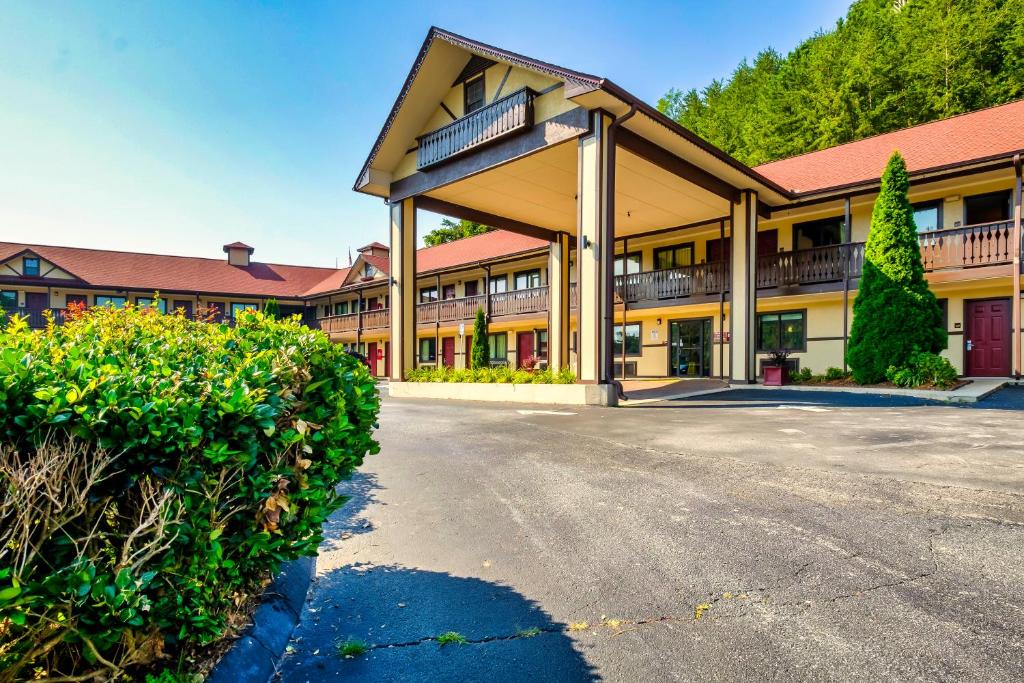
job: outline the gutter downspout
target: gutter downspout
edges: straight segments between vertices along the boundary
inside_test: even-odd
[[[723,218],[720,222],[719,238],[720,252],[722,259],[720,266],[721,278],[719,284],[719,317],[718,321],[719,333],[719,350],[720,380],[726,380],[724,361],[724,354],[725,332],[724,327],[725,319],[724,310],[725,292],[729,275],[729,264],[731,260],[731,250],[726,248],[725,233],[725,222]],[[671,348],[668,353],[671,355]],[[671,344],[671,337],[669,343]]]
[[[623,328],[623,340],[621,357],[622,375],[623,381],[626,377],[626,357],[627,359],[625,337],[627,322],[627,315],[628,307],[625,287],[624,285],[622,298],[623,312],[622,320]],[[628,270],[628,237],[623,237],[623,279],[625,284],[625,276]],[[641,340],[641,350],[642,348],[642,338]]]
[[[616,130],[637,113],[638,105],[634,102],[625,114],[613,120],[608,128],[607,185],[610,191],[605,203],[607,214],[605,222],[608,229],[606,237],[609,245],[602,244],[603,249],[611,248],[613,258],[606,261],[604,274],[606,295],[611,299],[607,306],[607,313],[602,325],[606,348],[610,351],[613,346],[614,298],[614,253],[615,231],[616,157],[617,144],[616,139]],[[604,375],[614,382],[614,362],[612,353],[608,353],[604,370]],[[626,308],[624,300],[622,337],[623,355],[622,377],[626,377],[625,357],[626,341],[625,312]],[[626,398],[620,382],[617,388],[620,400]]]
[[[441,357],[441,345],[439,332],[440,326],[441,292],[441,281],[440,274],[435,274],[435,286],[437,294],[437,302],[435,308],[435,369],[441,368],[443,364],[443,360]]]
[[[844,373],[848,370],[847,357],[849,330],[848,320],[849,298],[849,264],[851,252],[852,231],[851,200],[848,195],[844,201],[844,244],[842,253],[843,271],[843,353],[843,369]]]
[[[1021,156],[1018,152],[1013,158],[1013,165],[1015,174],[1013,248],[1013,270],[1012,316],[1014,333],[1013,338],[1013,372],[1016,379],[1021,379],[1022,365],[1021,294],[1021,263],[1022,235],[1024,231],[1022,211],[1022,165]]]

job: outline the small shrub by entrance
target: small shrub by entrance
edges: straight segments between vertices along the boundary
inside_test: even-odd
[[[405,379],[410,382],[489,383],[516,384],[573,384],[576,380],[575,374],[567,367],[555,372],[549,369],[539,370],[513,369],[508,364],[499,366],[470,369],[439,368],[429,367],[417,368],[408,372]]]
[[[0,330],[0,602],[0,680],[29,678],[139,680],[168,661],[185,663],[223,635],[244,606],[285,561],[316,553],[324,520],[345,501],[334,487],[378,447],[372,437],[380,402],[368,370],[320,332],[303,327],[296,319],[277,320],[252,312],[238,315],[234,326],[204,323],[130,306],[124,309],[98,308],[73,315],[64,325],[33,332],[17,317]]]

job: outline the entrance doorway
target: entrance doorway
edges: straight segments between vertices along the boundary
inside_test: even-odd
[[[535,355],[534,332],[521,332],[517,334],[517,345],[516,349],[517,359],[517,367],[522,368],[527,359]]]
[[[965,374],[969,376],[987,376],[1004,377],[1010,375],[1010,348],[1011,305],[1009,299],[965,301]]]
[[[669,322],[669,362],[668,375],[678,377],[710,377],[712,370],[712,321],[709,317],[701,319],[675,320]]]
[[[454,368],[455,364],[455,337],[444,337],[442,340],[442,362],[444,367],[449,368]]]
[[[378,346],[376,342],[370,342],[367,346],[367,360],[369,365],[371,376],[377,377],[377,348]]]

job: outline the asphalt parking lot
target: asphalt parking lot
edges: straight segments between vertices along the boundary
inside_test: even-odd
[[[577,409],[385,400],[381,421],[381,450],[346,487],[352,501],[331,519],[318,564],[318,575],[279,676],[283,681],[848,680],[1019,680],[1024,669],[1024,417],[1024,389],[1009,389],[974,407],[814,393],[737,391],[628,409]],[[372,645],[369,653],[354,659],[339,658],[335,644],[354,638]],[[441,646],[437,635],[456,632],[468,642]]]

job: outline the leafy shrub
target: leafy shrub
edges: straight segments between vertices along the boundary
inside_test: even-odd
[[[465,369],[422,367],[407,372],[405,380],[411,382],[455,382],[478,383],[528,384],[574,384],[577,376],[568,368],[563,368],[556,373],[549,369],[537,370],[513,369],[506,363],[498,366],[472,369]]]
[[[234,327],[207,324],[130,306],[125,309],[97,308],[73,317],[62,326],[34,332],[16,317],[0,333],[0,575],[0,679],[23,677],[38,669],[51,676],[141,677],[137,668],[171,652],[186,654],[222,636],[229,616],[287,560],[317,552],[323,520],[344,502],[334,487],[379,446],[371,439],[380,403],[369,371],[323,335],[292,320],[272,320],[259,313],[241,314]]]
[[[937,354],[926,352],[913,352],[906,366],[902,367],[890,366],[886,372],[886,379],[898,387],[912,387],[933,386],[944,389],[952,387],[956,383],[958,376],[956,370],[947,359]]]
[[[826,381],[835,381],[845,379],[848,377],[848,373],[842,369],[837,367],[827,367],[824,377]]]
[[[803,367],[790,378],[791,382],[798,384],[806,383],[812,380],[813,374],[809,367]]]
[[[925,279],[912,208],[907,197],[909,181],[905,162],[898,152],[894,152],[884,172],[878,197],[873,208],[870,231],[865,249],[865,261],[854,307],[854,318],[850,336],[847,360],[857,383],[870,384],[882,380],[890,366],[905,367],[912,353],[918,349],[937,353],[946,347],[948,339],[943,323],[941,310]]]

